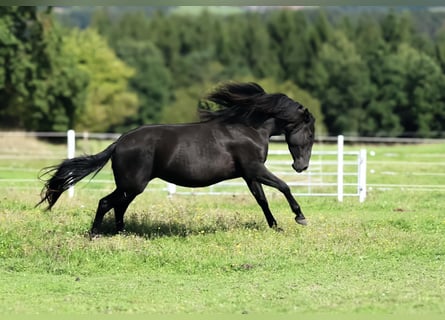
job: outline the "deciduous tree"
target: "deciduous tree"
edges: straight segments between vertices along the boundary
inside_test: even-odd
[[[65,39],[64,48],[65,52],[70,53],[75,57],[79,68],[88,74],[89,80],[86,96],[86,101],[83,108],[77,108],[76,111],[74,127],[78,130],[97,131],[101,132],[106,131],[112,126],[116,126],[125,122],[126,118],[133,115],[137,112],[138,100],[136,94],[129,91],[128,83],[134,71],[120,60],[109,46],[105,39],[100,36],[94,29],[84,29],[86,30],[73,29]]]

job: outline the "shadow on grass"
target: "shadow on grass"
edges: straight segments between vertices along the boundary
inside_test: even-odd
[[[184,237],[201,234],[210,234],[218,232],[223,232],[231,230],[243,229],[252,230],[259,230],[264,228],[264,226],[255,221],[243,221],[231,222],[220,220],[213,221],[207,224],[202,223],[196,224],[167,221],[153,220],[146,220],[142,221],[133,217],[129,217],[125,222],[125,229],[123,234],[134,235],[150,239],[162,237]],[[116,235],[115,226],[113,217],[109,217],[104,219],[101,230],[101,234],[104,236],[112,236]]]

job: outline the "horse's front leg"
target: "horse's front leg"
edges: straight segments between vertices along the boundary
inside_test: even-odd
[[[307,225],[307,222],[304,216],[298,203],[293,196],[288,185],[283,181],[270,172],[264,165],[260,165],[262,166],[257,167],[257,174],[256,181],[263,184],[270,186],[277,189],[284,194],[290,206],[292,211],[294,212],[296,216],[295,218],[296,222],[302,225]]]

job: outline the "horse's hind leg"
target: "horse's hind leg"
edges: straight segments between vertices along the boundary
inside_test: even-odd
[[[113,208],[121,201],[119,201],[124,195],[125,194],[117,189],[110,194],[100,200],[97,208],[95,218],[92,225],[91,231],[91,235],[96,235],[99,233],[102,222],[105,214]]]
[[[277,223],[271,212],[269,208],[268,202],[264,193],[264,191],[260,183],[253,181],[248,180],[246,179],[247,184],[251,192],[255,198],[262,209],[268,223],[269,227],[273,228],[277,228]]]
[[[114,208],[115,216],[116,232],[122,232],[124,229],[124,215],[129,205],[134,199],[137,196],[134,194],[132,194],[124,192],[122,200],[117,204],[116,204]]]

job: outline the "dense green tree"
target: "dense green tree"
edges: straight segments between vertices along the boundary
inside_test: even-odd
[[[108,38],[113,30],[113,22],[108,8],[106,7],[102,7],[94,12],[91,19],[90,27],[91,27],[97,30],[99,34]]]
[[[308,29],[306,35],[306,43],[308,60],[307,60],[305,77],[298,84],[309,91],[314,93],[318,91],[325,85],[326,79],[328,76],[329,68],[324,68],[319,62],[319,56],[324,45],[329,42],[332,37],[332,27],[327,18],[325,11],[321,10],[318,14]],[[336,32],[339,34],[342,32]]]
[[[397,105],[404,99],[405,95],[400,89],[403,85],[404,71],[396,56],[391,55],[389,45],[383,40],[381,25],[377,20],[366,17],[361,17],[358,22],[356,30],[353,38],[358,52],[367,64],[371,83],[369,88],[371,96],[371,100],[363,112],[365,116],[362,117],[361,128],[360,133],[366,136],[375,136],[398,135],[403,131],[399,117],[394,110]]]
[[[363,123],[366,128],[364,133],[368,135],[403,135],[428,136],[435,131],[441,131],[440,116],[443,112],[443,85],[445,78],[439,66],[431,57],[411,47],[407,44],[401,44],[397,51],[386,56],[376,57],[374,70],[375,75],[374,79],[377,89],[367,111],[368,116]]]
[[[150,40],[150,35],[149,31],[150,25],[150,21],[145,13],[137,11],[125,14],[113,24],[112,28],[108,32],[105,28],[102,34],[107,38],[109,43],[112,48],[118,48],[118,42],[124,39],[130,39],[142,42]]]
[[[433,134],[433,130],[444,126],[439,119],[434,118],[434,114],[443,114],[444,107],[443,102],[444,94],[442,90],[444,87],[445,77],[441,70],[439,65],[430,57],[426,54],[418,51],[407,45],[401,45],[398,50],[398,55],[403,63],[403,67],[406,73],[404,90],[407,96],[406,104],[401,104],[396,107],[395,111],[400,117],[405,133],[412,134],[425,137]]]
[[[164,60],[159,50],[154,44],[149,41],[137,41],[129,38],[125,38],[116,42],[116,52],[118,57],[124,61],[135,70],[134,74],[129,80],[130,87],[138,96],[139,105],[138,112],[130,116],[125,122],[130,126],[158,122],[163,108],[169,101],[172,88],[172,81],[170,71],[166,68]]]
[[[150,22],[149,29],[145,30],[150,37],[150,38],[154,43],[161,51],[165,60],[167,67],[172,69],[177,62],[180,56],[180,51],[179,30],[183,27],[178,24],[176,24],[176,20],[173,18],[169,18],[164,14],[166,13],[158,12],[151,18]]]
[[[151,39],[150,28],[150,20],[144,12],[128,13],[123,15],[113,23],[111,22],[108,11],[100,10],[97,14],[93,16],[93,26],[97,26],[100,33],[107,38],[110,45],[114,50],[119,58],[134,69],[134,73],[129,81],[130,89],[137,94],[139,103],[138,112],[127,118],[124,123],[113,127],[113,129],[121,131],[142,124],[158,122],[163,108],[169,101],[171,94],[172,81],[171,72],[167,67],[162,53]]]
[[[208,10],[203,10],[198,16],[181,14],[179,15],[173,16],[174,24],[178,28],[179,50],[180,56],[185,56],[193,52],[212,51],[214,32],[215,34],[215,20],[218,20],[217,16],[212,16]]]
[[[234,15],[226,18],[223,23],[219,24],[216,30],[217,34],[215,48],[216,59],[224,65],[229,67],[234,71],[239,70],[243,73],[249,72],[249,66],[246,60],[246,56],[248,52],[244,38],[247,33],[248,23],[247,19],[245,17],[238,15]]]
[[[306,18],[302,12],[286,10],[280,10],[270,14],[268,21],[268,27],[271,40],[272,52],[277,58],[280,68],[276,73],[275,77],[279,79],[289,79],[297,83],[304,84],[309,68],[311,60],[309,49],[307,33],[308,28]]]
[[[137,112],[138,101],[137,96],[128,90],[128,82],[133,74],[133,70],[119,60],[106,41],[93,29],[82,30],[74,29],[65,38],[64,48],[65,52],[69,53],[76,58],[79,68],[85,71],[89,77],[89,81],[86,94],[86,101],[83,107],[76,109],[74,128],[77,130],[100,131],[98,132],[108,131],[109,128],[124,123],[126,118],[131,116]]]
[[[50,60],[51,70],[44,78],[36,82],[36,91],[34,97],[33,102],[24,118],[27,119],[26,124],[26,128],[34,130],[53,131],[65,131],[75,127],[77,110],[82,108],[85,103],[87,95],[87,88],[90,78],[87,72],[80,67],[71,52],[64,49],[66,32],[61,30],[57,30],[45,32],[46,51]]]
[[[362,124],[362,134],[368,136],[395,136],[400,135],[403,131],[403,127],[400,121],[400,118],[395,109],[399,105],[406,105],[407,97],[404,87],[406,73],[404,65],[397,54],[388,54],[382,49],[377,49],[372,51],[368,55],[369,58],[368,63],[374,90],[372,100],[369,104],[364,118]]]
[[[267,27],[262,16],[258,14],[252,14],[251,16],[247,16],[248,22],[247,27],[245,31],[243,40],[246,60],[248,66],[254,76],[259,78],[266,77],[276,77],[279,73],[279,65],[277,57],[271,49],[270,38],[268,34]]]
[[[319,86],[315,88],[316,96],[321,101],[326,124],[332,134],[346,133],[347,134],[357,134],[361,132],[361,125],[365,115],[364,109],[371,97],[372,92],[369,77],[368,67],[361,57],[356,51],[354,44],[349,41],[343,33],[337,31],[333,33],[328,42],[324,43],[321,48],[316,65],[319,72],[314,76],[318,77]]]
[[[320,10],[311,25],[312,27],[310,31],[311,35],[310,40],[310,47],[313,53],[317,53],[321,48],[322,45],[331,38],[333,27],[331,23],[330,23],[324,10]]]
[[[63,34],[61,28],[54,23],[48,11],[39,13],[36,7],[0,7],[0,99],[2,103],[0,104],[1,126],[21,128],[32,130],[54,131],[65,130],[73,126],[75,109],[82,105],[85,97],[84,91],[88,81],[87,74],[80,70],[70,54],[63,51]]]
[[[435,56],[438,62],[442,69],[442,73],[445,73],[445,24],[444,27],[438,31],[437,35],[435,37]]]
[[[357,23],[357,26],[353,35],[351,39],[355,44],[356,49],[359,54],[366,60],[372,59],[372,56],[378,52],[386,54],[389,51],[386,43],[383,38],[381,26],[379,22],[375,20],[368,17],[360,17]]]
[[[410,43],[412,38],[413,31],[413,27],[412,18],[408,11],[402,14],[398,14],[391,10],[381,21],[382,34],[383,38],[388,44],[390,46],[391,50],[396,51],[400,44],[405,43]]]
[[[196,84],[186,87],[180,88],[175,91],[175,98],[173,102],[172,102],[164,108],[161,119],[161,122],[166,123],[184,123],[195,122],[199,120],[198,109],[200,99],[204,96],[206,92],[210,91],[212,86],[208,84],[205,89],[201,84]]]

